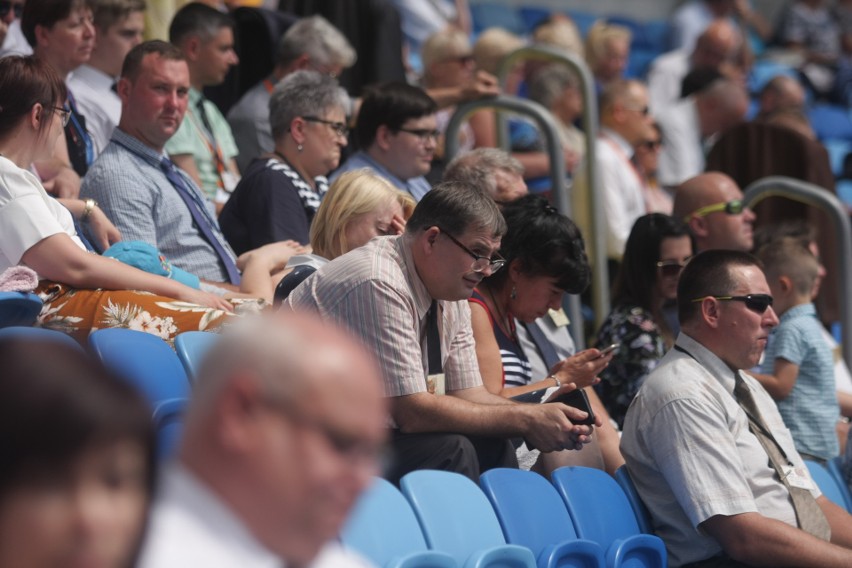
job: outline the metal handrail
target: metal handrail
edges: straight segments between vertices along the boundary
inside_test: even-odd
[[[550,179],[558,211],[570,217],[571,207],[565,186],[565,164],[556,124],[551,114],[539,104],[528,100],[512,96],[501,95],[497,97],[468,102],[459,106],[450,118],[445,135],[445,153],[447,162],[458,152],[458,133],[462,125],[472,113],[485,108],[505,110],[530,117],[536,121],[546,140],[550,166]],[[569,295],[568,306],[571,333],[578,350],[585,346],[581,306],[579,296]]]
[[[753,182],[744,190],[744,202],[751,206],[766,198],[775,196],[787,198],[825,211],[831,218],[835,241],[838,245],[838,260],[837,265],[840,271],[840,318],[842,329],[841,339],[842,353],[847,365],[852,366],[852,299],[848,296],[852,288],[852,228],[847,210],[835,195],[816,185],[792,178],[780,176],[771,176]]]
[[[566,65],[578,75],[583,103],[583,111],[581,117],[581,124],[586,136],[585,164],[589,207],[587,218],[591,221],[591,235],[584,235],[591,252],[592,268],[592,288],[591,292],[595,318],[595,328],[600,327],[610,311],[609,283],[608,266],[606,252],[606,222],[602,194],[600,190],[600,175],[597,160],[595,142],[598,136],[598,105],[594,78],[585,61],[578,54],[562,49],[541,45],[524,46],[508,54],[499,64],[497,75],[499,85],[504,89],[509,74],[519,61],[526,60],[557,62]],[[497,123],[498,145],[502,148],[509,148],[507,121],[499,112],[496,118]]]

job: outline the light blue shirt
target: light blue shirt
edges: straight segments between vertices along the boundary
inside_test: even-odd
[[[779,411],[792,434],[798,451],[828,460],[838,455],[839,447],[835,427],[839,414],[839,408],[836,396],[833,357],[830,349],[824,340],[814,305],[807,303],[789,309],[780,318],[780,324],[773,330],[761,368],[762,373],[773,374],[776,358],[782,358],[800,367],[798,376],[789,396],[777,402]]]
[[[358,151],[347,159],[330,177],[330,182],[333,183],[342,173],[353,170],[363,168],[369,168],[392,183],[395,187],[412,195],[415,200],[419,202],[426,193],[431,190],[431,186],[424,176],[403,180],[394,175],[386,168],[375,160],[364,151]]]

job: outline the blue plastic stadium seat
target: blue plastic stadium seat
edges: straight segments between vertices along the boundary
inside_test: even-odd
[[[503,568],[534,568],[537,562],[529,548],[506,544],[499,522],[488,500],[476,484],[463,475],[444,471],[422,470],[409,473],[401,479],[401,488],[416,514],[428,546],[433,550],[444,552],[455,558],[459,565],[468,568],[498,567]]]
[[[190,395],[190,386],[185,370],[178,357],[165,341],[151,334],[123,328],[111,328],[94,331],[89,337],[89,343],[93,353],[106,365],[132,384],[144,394],[154,409],[158,404],[171,399],[187,399]]]
[[[840,456],[828,461],[827,468],[829,472],[835,480],[845,500],[845,507],[848,512],[852,513],[852,493],[844,476],[841,466],[842,456]]]
[[[822,142],[828,152],[831,165],[831,169],[834,175],[838,178],[843,173],[844,161],[846,157],[852,150],[852,140],[848,139],[843,139],[830,138],[822,140]]]
[[[520,15],[514,7],[502,2],[497,2],[486,1],[482,2],[471,3],[470,8],[474,33],[478,34],[487,28],[498,27],[503,28],[517,35],[522,35],[526,33],[525,24]]]
[[[825,497],[842,508],[847,509],[846,496],[837,482],[826,467],[819,463],[809,460],[804,460],[805,464],[810,472],[811,476]]]
[[[219,338],[218,334],[204,331],[189,331],[178,334],[175,338],[175,350],[186,372],[188,379],[192,382],[196,381],[200,364],[207,353]]]
[[[627,497],[612,477],[602,470],[583,467],[563,467],[552,473],[552,481],[565,503],[579,537],[597,542],[605,549],[607,566],[611,568],[626,567],[663,568],[667,566],[666,549],[661,539],[652,535],[642,534]]]
[[[619,486],[622,488],[632,508],[641,532],[647,534],[653,534],[649,513],[636,490],[628,471],[624,464],[616,470],[614,477]]]
[[[598,543],[578,538],[569,515],[555,488],[543,476],[530,471],[498,468],[487,471],[480,478],[481,488],[493,506],[507,542],[529,548],[536,557],[538,568],[553,568],[566,566],[592,568],[605,566],[603,550]]]
[[[518,8],[518,13],[521,19],[524,23],[527,34],[531,34],[534,28],[548,18],[552,14],[551,10],[544,8],[532,6],[523,6]]]
[[[183,429],[183,416],[188,403],[187,399],[178,398],[163,401],[156,405],[153,412],[153,419],[157,433],[157,454],[161,460],[169,458],[173,455],[179,444]]]
[[[836,191],[838,199],[848,207],[852,208],[852,180],[847,179],[843,179],[836,182]]]
[[[38,340],[53,341],[77,348],[82,350],[82,346],[70,336],[60,331],[46,328],[18,326],[13,326],[0,329],[0,338],[14,338],[25,339],[30,338]]]
[[[820,140],[831,139],[839,139],[852,140],[852,120],[849,115],[849,111],[844,106],[825,104],[815,104],[809,109],[807,114],[813,128]]]
[[[442,567],[453,568],[457,566],[455,559],[447,554],[429,550],[416,517],[405,497],[390,482],[377,477],[371,486],[359,498],[340,534],[340,540],[345,547],[352,549],[382,568],[438,568]]]
[[[587,35],[588,31],[594,23],[596,21],[600,18],[600,16],[592,13],[570,10],[566,11],[566,14],[574,21],[583,37]]]
[[[43,305],[42,301],[37,295],[24,292],[0,292],[0,328],[15,326],[27,326],[35,323]]]

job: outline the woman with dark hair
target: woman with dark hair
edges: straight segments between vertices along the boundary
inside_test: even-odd
[[[503,210],[507,231],[501,242],[500,254],[506,261],[505,267],[482,281],[470,299],[471,317],[478,362],[485,387],[491,392],[510,397],[546,388],[558,388],[562,392],[590,386],[612,358],[595,349],[589,349],[555,363],[547,377],[533,377],[530,365],[516,334],[516,319],[523,323],[530,323],[554,310],[560,310],[565,293],[579,294],[589,284],[591,273],[580,232],[572,221],[559,213],[541,196],[528,195],[506,205]],[[585,455],[596,454],[592,461],[583,461],[584,465],[604,465],[613,471],[622,462],[617,450],[617,437],[604,416],[604,435],[615,441],[604,452],[604,464],[600,462],[602,448],[593,443],[580,451]],[[540,463],[538,467],[548,470],[569,463],[577,452],[561,452],[556,462]],[[599,404],[595,414],[605,415]],[[524,462],[524,453],[521,449],[518,457]]]
[[[37,568],[81,566],[115,568],[132,566],[142,533],[154,478],[154,435],[149,407],[131,387],[113,376],[78,349],[53,341],[0,339],[0,359],[4,364],[0,377],[0,555],[0,566]]]
[[[598,333],[597,345],[606,346],[615,343],[619,345],[611,364],[601,374],[601,382],[595,387],[611,417],[621,426],[628,407],[645,378],[656,366],[664,354],[674,344],[675,334],[664,315],[664,306],[676,299],[677,283],[681,270],[693,253],[693,243],[685,225],[677,219],[661,213],[652,213],[640,217],[635,223],[627,240],[621,266],[613,286],[612,299],[613,308]]]
[[[66,92],[64,82],[47,63],[37,58],[6,57],[0,60],[0,271],[22,263],[39,273],[40,285],[36,291],[46,303],[39,320],[41,325],[58,328],[83,341],[91,329],[107,327],[132,327],[171,339],[181,330],[210,328],[221,322],[232,309],[231,304],[218,296],[184,285],[173,279],[141,271],[111,259],[88,253],[75,230],[70,212],[48,195],[40,182],[27,168],[34,160],[49,156],[68,116],[68,111],[62,106]]]

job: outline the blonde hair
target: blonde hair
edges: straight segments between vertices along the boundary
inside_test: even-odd
[[[587,32],[585,50],[586,48],[586,58],[590,68],[594,71],[601,59],[603,59],[611,41],[621,39],[630,44],[632,38],[632,34],[630,30],[623,26],[615,24],[610,24],[603,20],[597,20]]]
[[[415,202],[411,196],[397,189],[388,181],[367,168],[363,168],[343,173],[332,183],[313,220],[310,232],[310,242],[314,253],[330,260],[348,252],[350,248],[345,235],[347,226],[358,216],[371,212],[396,200],[402,207],[404,216],[407,220],[413,211]]]
[[[449,57],[463,55],[470,53],[471,49],[470,41],[468,35],[460,29],[455,27],[450,26],[436,32],[428,37],[421,48],[421,58],[424,70],[428,70],[429,66],[433,64],[442,62]]]
[[[559,14],[555,14],[546,21],[534,29],[532,36],[534,42],[540,44],[547,45],[563,49],[575,53],[581,57],[584,57],[585,51],[582,38],[578,28],[572,19],[566,16]]]
[[[502,28],[495,27],[482,31],[473,47],[473,54],[477,68],[496,75],[500,63],[508,54],[525,45],[524,41],[518,36]]]

